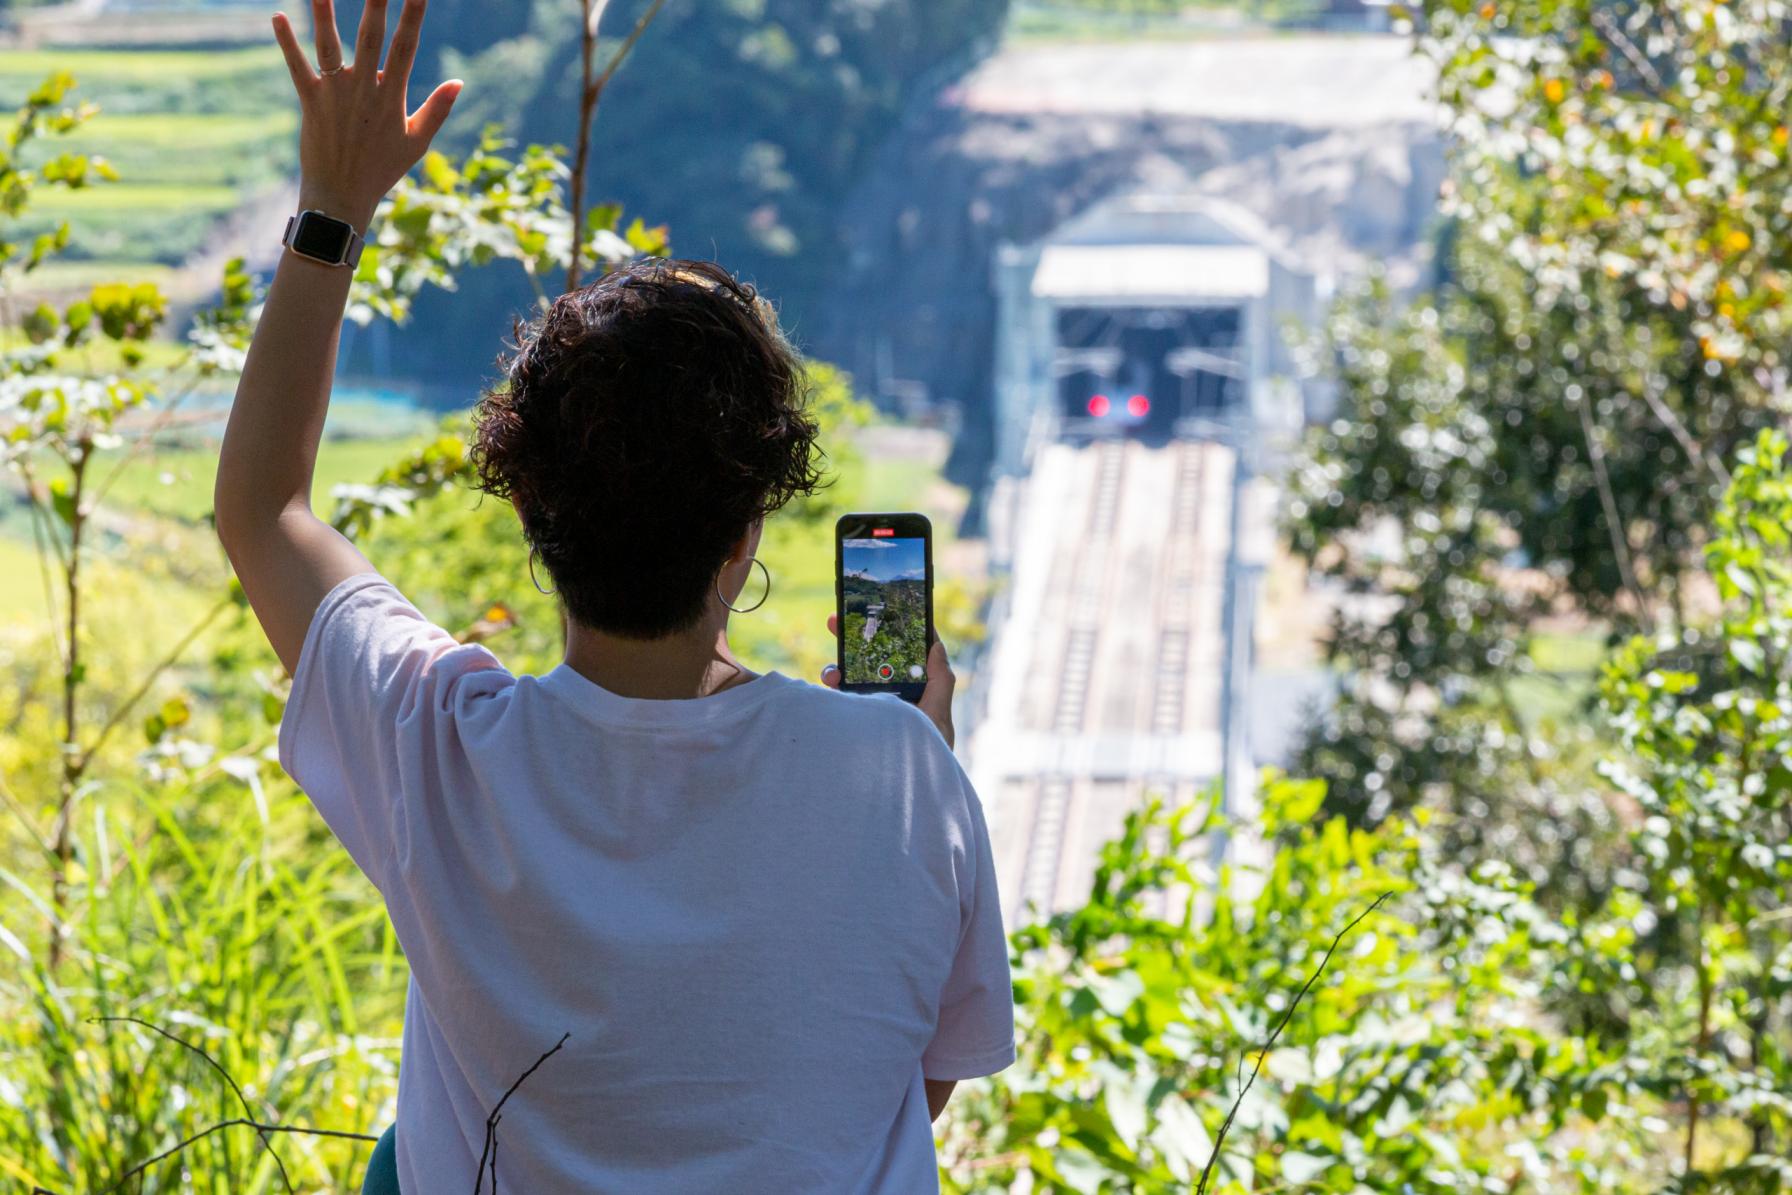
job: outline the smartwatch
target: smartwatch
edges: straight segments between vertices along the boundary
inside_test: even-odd
[[[358,264],[364,247],[364,240],[351,224],[316,210],[306,209],[289,218],[281,243],[296,253],[328,265],[353,268]]]

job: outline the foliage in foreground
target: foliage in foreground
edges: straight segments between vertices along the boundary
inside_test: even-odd
[[[972,1092],[942,1144],[951,1190],[1000,1191],[1022,1173],[1049,1192],[1187,1192],[1261,1054],[1262,1076],[1241,1101],[1209,1190],[1770,1192],[1792,1189],[1792,771],[1792,469],[1786,437],[1767,433],[1739,457],[1705,559],[1723,600],[1722,616],[1677,634],[1639,639],[1615,654],[1604,672],[1602,713],[1615,748],[1603,770],[1619,791],[1598,798],[1629,806],[1614,893],[1594,911],[1552,914],[1517,870],[1499,861],[1463,862],[1425,809],[1366,828],[1320,814],[1324,792],[1316,782],[1270,780],[1255,827],[1276,846],[1261,865],[1191,862],[1213,834],[1253,828],[1227,825],[1206,806],[1143,809],[1103,851],[1091,902],[1013,935],[1022,1038],[1020,1065]],[[1273,1032],[1336,937],[1382,893],[1392,899],[1345,940],[1277,1037]]]
[[[1014,934],[1015,965],[1022,1018],[1022,1062],[972,1098],[944,1140],[945,1168],[959,1191],[1004,1190],[1022,1172],[1051,1192],[1185,1192],[1199,1183],[1229,1109],[1245,1090],[1208,1190],[1441,1191],[1501,1188],[1490,1181],[1552,1189],[1569,1178],[1563,1129],[1578,1128],[1600,1051],[1594,1043],[1561,1035],[1537,1010],[1551,971],[1544,961],[1567,940],[1504,867],[1486,866],[1468,875],[1442,861],[1421,819],[1353,830],[1342,818],[1318,819],[1324,789],[1312,782],[1272,778],[1262,790],[1262,831],[1284,840],[1262,867],[1195,863],[1209,837],[1228,828],[1209,803],[1168,810],[1155,802],[1128,818],[1123,835],[1104,847],[1090,903]],[[1614,1135],[1599,1150],[1612,1162],[1626,1159],[1625,1143]],[[1303,999],[1299,995],[1336,941],[1338,948]],[[1516,1154],[1502,1146],[1521,1139],[1538,1145]],[[1344,932],[1385,895],[1389,904]]]
[[[1458,810],[1465,849],[1514,860],[1558,899],[1596,898],[1614,883],[1608,849],[1618,829],[1603,804],[1586,800],[1596,748],[1583,736],[1593,677],[1550,674],[1536,642],[1540,630],[1628,633],[1687,626],[1710,615],[1712,591],[1701,560],[1735,453],[1792,413],[1785,382],[1792,331],[1792,237],[1784,198],[1792,184],[1792,49],[1783,0],[1686,0],[1613,6],[1601,0],[1425,0],[1420,49],[1438,65],[1443,113],[1453,134],[1440,286],[1404,308],[1375,293],[1342,308],[1325,341],[1342,387],[1341,418],[1316,430],[1294,484],[1293,546],[1345,595],[1330,651],[1346,693],[1296,766],[1331,783],[1333,806],[1370,819],[1428,801]]]
[[[1626,749],[1610,772],[1637,806],[1622,893],[1593,916],[1556,918],[1537,906],[1526,882],[1495,862],[1465,868],[1445,857],[1423,813],[1366,830],[1319,816],[1323,792],[1312,782],[1271,779],[1255,827],[1229,826],[1206,806],[1138,811],[1103,853],[1090,902],[1013,935],[1022,1060],[1010,1073],[963,1089],[941,1143],[947,1190],[999,1191],[1025,1172],[1040,1192],[1185,1192],[1198,1180],[1235,1100],[1262,1062],[1211,1175],[1210,1191],[1780,1191],[1792,1093],[1783,1047],[1792,922],[1787,916],[1788,678],[1792,469],[1783,438],[1768,436],[1739,460],[1709,560],[1729,599],[1722,621],[1685,640],[1639,640],[1609,666],[1605,699]],[[203,1065],[136,1027],[89,1024],[94,1015],[143,1015],[208,1047],[232,1072],[262,1119],[358,1130],[378,1128],[390,1100],[402,965],[374,896],[265,756],[269,724],[221,759],[184,734],[193,712],[173,702],[144,729],[157,740],[137,778],[118,773],[89,798],[77,834],[72,950],[59,972],[12,938],[25,979],[4,997],[17,1016],[0,1033],[0,1151],[10,1173],[69,1193],[102,1190],[124,1165],[238,1111],[234,1098]],[[147,1177],[142,1190],[274,1191],[279,1181],[272,1154],[244,1131],[218,1135]],[[300,1190],[339,1190],[353,1179],[364,1144],[282,1139],[274,1143]],[[1216,835],[1254,830],[1275,845],[1259,862],[1210,867]],[[1340,933],[1384,894],[1390,902],[1347,935],[1319,974]],[[422,458],[391,475],[422,485]]]

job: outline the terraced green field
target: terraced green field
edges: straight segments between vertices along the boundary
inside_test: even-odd
[[[238,186],[260,184],[286,176],[295,165],[293,146],[297,133],[297,110],[280,110],[250,115],[194,112],[101,113],[68,139],[68,149],[105,156],[122,175],[121,183],[104,190],[140,184]]]
[[[33,142],[23,153],[27,163],[41,162],[54,153],[73,152],[104,156],[119,172],[121,180],[74,192],[44,189],[15,228],[28,236],[69,220],[72,238],[62,261],[39,281],[43,285],[66,285],[75,263],[102,263],[98,277],[130,276],[132,264],[177,265],[206,244],[212,229],[244,200],[296,173],[296,118],[285,68],[272,46],[229,50],[48,50],[0,52],[0,105],[14,106],[54,71],[68,71],[79,83],[70,100],[96,104],[101,112],[73,134]]]
[[[0,104],[16,105],[52,70],[68,70],[81,84],[80,97],[102,104],[107,112],[213,112],[223,115],[264,112],[283,105],[291,86],[278,51],[271,41],[267,46],[225,50],[119,50],[51,49],[0,51]]]

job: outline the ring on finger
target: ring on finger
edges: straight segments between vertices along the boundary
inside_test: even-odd
[[[340,73],[346,69],[346,64],[339,64],[335,66],[327,68],[320,69],[319,74],[324,77],[332,76]]]

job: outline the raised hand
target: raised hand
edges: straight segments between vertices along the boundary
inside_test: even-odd
[[[945,645],[936,635],[930,647],[926,663],[926,684],[918,706],[934,722],[949,748],[954,746],[955,738],[951,705],[957,679],[950,666]],[[823,667],[820,678],[823,685],[838,689],[842,680],[837,665],[829,664]],[[837,639],[839,634],[837,615],[829,615],[827,619],[828,633]]]
[[[404,0],[383,70],[379,59],[385,40],[388,0],[366,0],[352,61],[345,60],[336,25],[333,0],[312,0],[317,68],[312,67],[285,13],[276,13],[272,23],[301,104],[301,206],[323,211],[364,231],[381,199],[420,159],[447,117],[462,86],[460,79],[442,82],[414,113],[407,110],[407,87],[418,47],[427,0]]]

